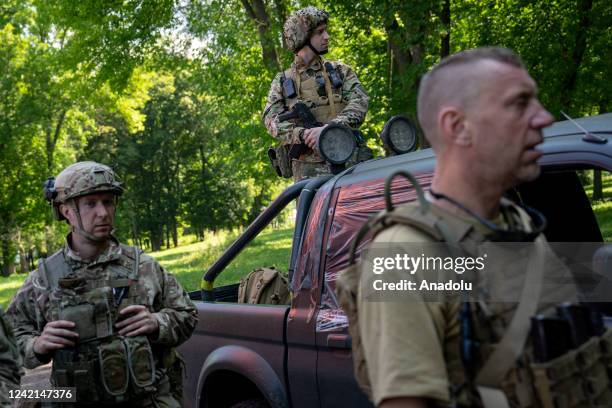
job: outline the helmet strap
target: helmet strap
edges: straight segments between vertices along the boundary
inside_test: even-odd
[[[79,209],[77,204],[75,200],[71,198],[70,203],[72,208],[76,215],[78,223],[78,227],[77,227],[71,225],[72,232],[77,233],[93,243],[100,243],[104,242],[109,238],[105,237],[100,237],[96,236],[89,232],[84,229]]]
[[[311,43],[310,39],[309,38],[305,45],[309,47],[316,55],[320,56],[328,53],[329,50],[327,49],[323,51],[318,51]]]

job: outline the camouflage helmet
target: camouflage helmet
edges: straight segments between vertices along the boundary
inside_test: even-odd
[[[121,195],[123,191],[122,183],[120,182],[111,168],[102,164],[90,161],[86,161],[73,164],[66,168],[55,178],[49,178],[44,185],[44,191],[45,197],[53,207],[54,214],[57,220],[65,219],[59,210],[59,205],[64,203],[69,200],[87,195],[99,193],[111,193],[117,196]]]
[[[328,22],[329,14],[324,10],[309,6],[293,13],[285,22],[283,33],[287,47],[291,52],[296,53],[306,45],[314,30],[319,26]]]

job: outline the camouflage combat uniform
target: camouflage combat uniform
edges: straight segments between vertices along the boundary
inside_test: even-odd
[[[78,201],[81,197],[97,194],[108,200],[108,195],[113,195],[116,201],[124,190],[111,167],[93,162],[78,162],[64,169],[56,178],[50,177],[44,185],[44,195],[51,205],[56,220],[66,220],[61,206],[73,215],[68,220],[72,231],[62,249],[40,262],[38,268],[30,274],[11,302],[7,314],[12,321],[18,343],[24,355],[25,368],[34,368],[53,359],[51,383],[57,386],[76,387],[77,402],[97,405],[120,404],[134,407],[145,406],[181,407],[182,383],[181,360],[175,348],[191,335],[197,322],[197,310],[174,276],[163,269],[158,263],[135,247],[122,245],[110,234],[96,235],[84,225]],[[59,320],[74,322],[74,330],[79,336],[74,347],[66,347],[44,355],[34,353],[34,343],[42,334],[47,323]],[[121,310],[132,305],[144,305],[157,321],[159,330],[156,337],[142,335],[122,336],[116,326]],[[100,249],[93,259],[82,259],[72,245],[75,237],[85,239]],[[112,210],[104,215],[94,215],[104,222],[113,223],[115,203]]]
[[[22,375],[22,363],[13,332],[1,308],[0,309],[0,407],[9,407],[12,401],[9,398],[9,389],[15,389],[19,388],[20,379]]]
[[[162,268],[155,260],[144,254],[139,255],[138,284],[146,294],[146,305],[150,311],[154,312],[159,324],[159,336],[151,341],[159,378],[156,383],[157,395],[153,398],[162,406],[180,406],[176,400],[170,395],[171,391],[165,369],[160,360],[170,355],[171,350],[189,338],[197,322],[197,310],[174,276]],[[12,319],[18,343],[24,352],[25,360],[25,367],[31,369],[48,362],[36,355],[33,349],[34,340],[40,335],[46,323],[52,320],[54,312],[50,307],[50,294],[39,267],[29,275],[9,306],[8,314]],[[68,241],[60,251],[66,262],[75,275],[88,281],[99,281],[126,278],[120,274],[124,271],[116,267],[134,262],[134,248],[120,244],[116,241],[112,242],[107,251],[91,262],[85,262],[69,247]],[[144,399],[142,405],[146,406],[150,402]]]
[[[363,123],[368,109],[369,98],[354,72],[348,65],[335,61],[329,61],[340,77],[342,85],[336,88],[331,85],[327,71],[324,65],[325,61],[321,56],[316,56],[307,66],[297,54],[293,63],[289,69],[276,75],[271,85],[263,115],[263,121],[270,135],[284,144],[295,144],[303,143],[304,125],[298,118],[281,122],[278,119],[279,114],[291,110],[296,103],[303,102],[311,110],[317,121],[324,124],[337,123],[356,129]],[[295,54],[307,42],[311,32],[319,25],[327,22],[328,14],[322,10],[308,7],[295,13],[285,22],[284,35],[288,46]],[[299,158],[292,161],[293,174],[296,181],[305,178],[329,173],[328,166],[317,152],[310,149]],[[293,80],[297,94],[295,98],[286,98],[283,92],[283,78]],[[330,104],[329,92],[333,93],[333,102]]]

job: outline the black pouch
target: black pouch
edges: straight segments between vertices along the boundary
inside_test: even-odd
[[[291,158],[289,152],[291,146],[283,144],[275,148],[271,146],[268,150],[268,155],[273,166],[278,176],[286,178],[291,178],[293,175],[291,164]]]
[[[277,159],[276,149],[273,147],[269,147],[267,153],[272,166],[276,173],[279,177],[282,177],[282,173],[278,163],[278,157]]]

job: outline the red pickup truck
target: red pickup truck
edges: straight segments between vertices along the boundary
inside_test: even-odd
[[[337,175],[302,181],[291,186],[279,196],[204,274],[203,281],[209,289],[191,293],[199,312],[199,323],[192,338],[180,347],[186,361],[185,405],[189,407],[371,407],[371,403],[359,389],[353,377],[351,355],[351,339],[347,330],[347,320],[336,299],[334,289],[339,272],[347,265],[349,247],[359,227],[368,217],[384,208],[383,192],[385,177],[399,169],[408,170],[416,176],[424,188],[428,188],[435,163],[433,151],[426,149],[415,152],[361,163]],[[544,131],[545,141],[540,147],[544,154],[540,161],[544,170],[539,179],[507,192],[512,198],[540,210],[549,221],[545,233],[549,241],[602,241],[602,233],[577,171],[595,169],[612,171],[612,113],[577,120],[590,133],[586,135],[569,121],[559,122]],[[271,306],[236,303],[238,284],[210,289],[216,278],[236,255],[291,202],[299,197],[290,264],[286,266],[292,295],[291,304]],[[415,200],[414,189],[405,181],[398,179],[392,185],[394,203]]]

